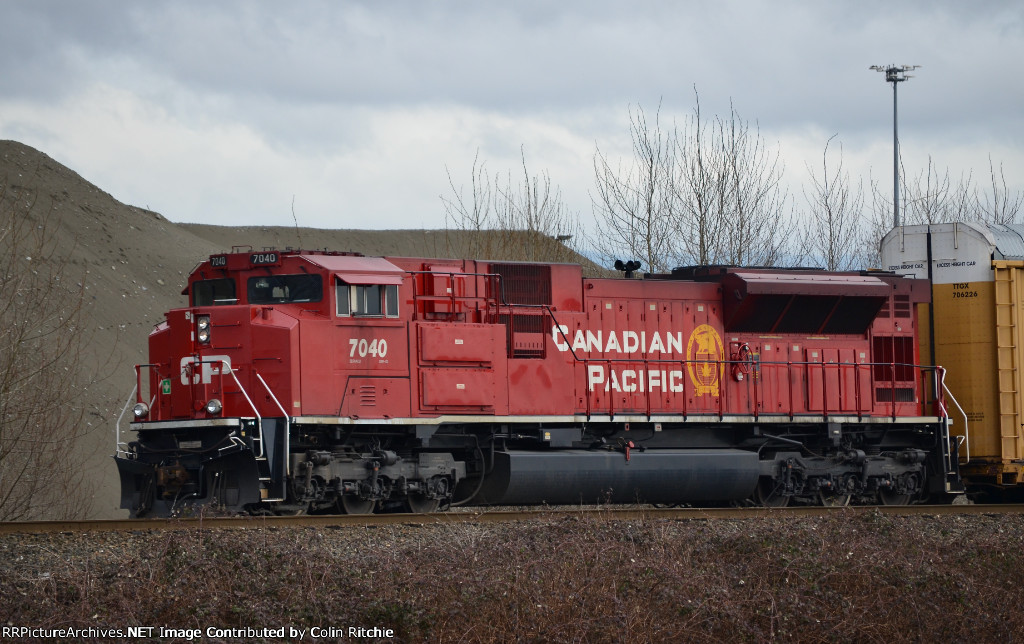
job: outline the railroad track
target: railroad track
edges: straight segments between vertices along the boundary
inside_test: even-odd
[[[252,517],[248,516],[175,518],[169,519],[133,519],[60,521],[0,522],[0,534],[30,534],[64,532],[75,533],[117,531],[124,532],[211,529],[251,529],[313,527],[331,528],[400,525],[425,525],[511,522],[544,519],[579,518],[616,520],[697,520],[818,517],[836,513],[853,515],[875,513],[896,516],[935,515],[983,515],[1024,513],[1024,505],[1015,504],[959,505],[863,506],[837,507],[814,506],[778,508],[585,508],[500,511],[482,510],[424,514],[401,514]]]

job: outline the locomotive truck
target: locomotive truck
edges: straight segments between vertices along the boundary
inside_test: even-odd
[[[727,267],[679,268],[670,273],[585,279],[579,265],[368,256],[352,253],[237,249],[202,260],[187,279],[187,306],[172,310],[149,336],[149,362],[136,366],[136,388],[116,429],[123,506],[134,516],[176,514],[208,507],[251,513],[432,511],[457,505],[614,503],[787,505],[943,501],[962,491],[955,438],[950,436],[941,368],[920,364],[918,306],[929,299],[928,282],[887,273]]]

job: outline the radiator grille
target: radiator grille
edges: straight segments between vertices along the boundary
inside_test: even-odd
[[[491,270],[499,276],[505,302],[509,304],[550,305],[552,301],[551,292],[551,270],[549,266],[533,264],[513,264],[492,264]]]

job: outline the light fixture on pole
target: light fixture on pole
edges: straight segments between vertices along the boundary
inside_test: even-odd
[[[894,227],[900,227],[899,200],[899,152],[897,106],[897,84],[911,78],[906,72],[917,69],[920,65],[894,65],[884,66],[874,65],[869,68],[886,74],[885,81],[893,84],[893,116],[894,142],[893,146],[894,164],[894,186],[893,190],[894,214]]]

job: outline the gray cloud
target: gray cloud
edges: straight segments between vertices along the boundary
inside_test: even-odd
[[[1008,66],[1017,67],[1024,51],[1021,10],[1009,4],[915,3],[685,3],[653,2],[512,3],[194,2],[49,2],[14,3],[5,20],[5,71],[24,70],[13,90],[31,92],[35,86],[73,87],[77,79],[101,75],[129,60],[137,75],[158,77],[188,91],[250,101],[365,104],[460,103],[490,109],[513,110],[649,101],[661,96],[688,106],[694,83],[710,96],[733,97],[763,118],[779,119],[817,107],[833,113],[874,83],[865,69],[873,63],[918,62],[949,78],[933,87],[961,87],[961,95],[972,95],[975,87],[988,89]]]
[[[283,159],[384,158],[382,146],[409,146],[409,155],[440,166],[470,160],[477,149],[514,162],[521,145],[536,141],[529,157],[544,168],[548,157],[585,159],[596,143],[615,148],[626,134],[626,109],[633,104],[653,111],[660,103],[665,119],[685,119],[693,109],[695,87],[705,115],[725,114],[731,104],[770,138],[840,135],[852,153],[885,143],[891,132],[891,89],[869,65],[893,63],[923,64],[916,77],[900,87],[901,130],[911,151],[970,145],[1024,157],[1022,102],[1024,98],[1024,11],[1018,3],[904,2],[612,2],[387,2],[155,1],[13,1],[5,2],[0,31],[0,107],[0,136],[21,136],[67,148],[87,175],[96,153],[70,129],[110,127],[109,140],[131,155],[137,146],[171,155],[175,143],[208,139],[231,160],[230,145],[253,145],[250,162],[276,166]],[[563,133],[554,142],[542,123]],[[146,136],[161,137],[162,144],[141,141]],[[585,167],[574,181],[585,181]]]

